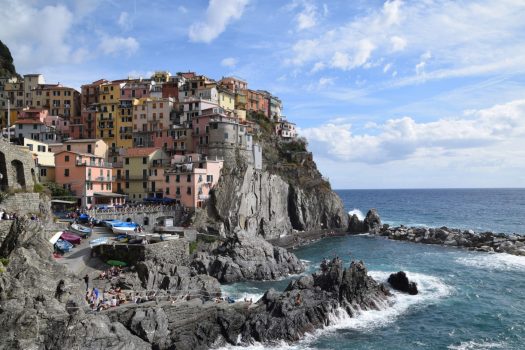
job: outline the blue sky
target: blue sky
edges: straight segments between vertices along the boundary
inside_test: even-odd
[[[16,1],[0,0],[0,39],[10,47],[20,73],[44,73],[47,81],[77,87],[100,78],[115,79],[131,76],[146,76],[155,70],[184,71],[193,70],[214,78],[233,74],[245,78],[252,88],[269,90],[281,97],[285,106],[285,115],[297,124],[301,134],[307,138],[319,167],[336,188],[507,187],[525,187],[525,10],[525,2],[521,0],[448,1],[444,0],[394,1],[357,0],[351,1],[281,0],[121,1]]]

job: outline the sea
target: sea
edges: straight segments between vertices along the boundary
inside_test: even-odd
[[[307,273],[315,272],[324,257],[341,256],[348,264],[353,259],[363,260],[372,276],[378,281],[385,283],[390,273],[403,270],[411,280],[417,282],[420,293],[416,297],[395,292],[389,306],[379,311],[363,311],[354,319],[342,312],[333,315],[329,326],[308,335],[302,340],[293,344],[280,343],[272,345],[252,344],[249,349],[452,349],[460,350],[476,349],[525,349],[525,258],[506,254],[491,254],[441,246],[394,241],[366,235],[324,238],[313,244],[293,250],[307,265]],[[525,233],[525,189],[416,189],[410,190],[336,190],[348,211],[363,217],[369,208],[376,208],[385,224],[398,225],[458,228],[509,233]],[[223,286],[224,293],[237,298],[251,297],[255,302],[269,288],[283,290],[296,275],[279,281],[247,282]]]

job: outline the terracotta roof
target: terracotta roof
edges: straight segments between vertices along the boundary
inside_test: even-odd
[[[70,139],[72,140],[67,140],[63,142],[65,143],[90,143],[99,141],[102,139]]]
[[[20,119],[16,121],[15,124],[45,124],[39,120],[25,119]]]
[[[152,153],[158,150],[159,150],[159,148],[151,147],[147,148],[127,148],[125,156],[130,157],[141,157],[148,156]]]

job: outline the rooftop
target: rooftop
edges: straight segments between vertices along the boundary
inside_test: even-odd
[[[142,157],[147,156],[154,152],[161,149],[153,147],[149,147],[147,148],[127,148],[125,156],[130,157]]]

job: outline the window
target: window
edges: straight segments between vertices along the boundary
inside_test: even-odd
[[[64,176],[68,177],[69,175],[69,169],[64,169]]]
[[[199,183],[202,182],[202,175],[199,175],[198,181]]]
[[[180,195],[180,187],[176,187],[176,195]]]
[[[187,194],[190,195],[191,195],[192,191],[191,192],[191,187],[187,187]]]
[[[34,124],[33,127],[34,130],[38,129],[37,128],[37,124]]]
[[[125,164],[128,165],[129,165],[129,158],[125,158]]]
[[[64,159],[65,162],[69,162],[70,158],[67,154]]]
[[[147,187],[147,182],[143,182],[143,188],[146,189]]]
[[[191,175],[187,175],[187,182],[191,182]]]
[[[175,182],[178,183],[180,182],[180,175],[176,175],[176,177]]]
[[[213,175],[207,175],[207,181],[208,183],[212,183],[213,181]]]
[[[40,171],[40,176],[43,177],[47,176],[47,169],[45,168],[41,168]]]
[[[125,188],[129,189],[129,182],[126,182],[125,184]]]
[[[165,194],[168,195],[170,194],[169,187],[166,187]]]
[[[227,140],[228,138],[228,133],[224,133],[224,139]]]
[[[19,129],[23,129],[23,125],[22,124],[18,124]]]
[[[147,157],[143,157],[143,164],[147,164]]]

